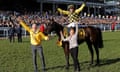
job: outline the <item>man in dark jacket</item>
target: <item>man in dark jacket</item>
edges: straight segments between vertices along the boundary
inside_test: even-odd
[[[22,42],[22,30],[21,25],[18,24],[16,30],[17,34],[18,42]]]
[[[15,35],[15,26],[13,24],[9,30],[9,38],[10,42],[15,42],[14,33]]]

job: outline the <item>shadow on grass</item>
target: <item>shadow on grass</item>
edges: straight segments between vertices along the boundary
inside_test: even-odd
[[[22,43],[29,43],[31,41],[27,40],[23,40],[25,41],[22,41]]]
[[[101,62],[99,66],[101,66],[113,64],[119,62],[120,62],[120,58],[117,58],[113,59],[107,59],[101,60]]]
[[[82,67],[81,70],[88,69],[89,70],[90,68],[94,68],[94,67],[100,67],[100,66],[110,65],[115,63],[120,62],[120,58],[115,58],[115,59],[103,59],[103,60],[100,60],[100,64],[99,65],[89,65],[90,61],[84,61],[84,62],[80,63],[80,65]],[[61,66],[54,66],[54,67],[50,67],[46,69],[48,71],[48,70],[54,70],[54,69],[58,69],[58,68],[65,68],[65,65],[61,65]],[[70,64],[70,66],[73,66],[73,64]],[[65,72],[69,72],[69,70]],[[95,62],[95,61],[94,61]],[[82,66],[83,66],[83,67]]]
[[[67,65],[62,65],[60,66],[61,65],[58,66],[50,67],[45,70],[52,70],[60,68],[65,68],[66,66]],[[71,66],[73,66],[73,64],[68,65]]]
[[[98,65],[93,65],[89,67],[98,67],[102,66],[109,65],[119,62],[120,62],[120,58],[117,58],[113,59],[106,59],[100,60],[100,64]],[[84,62],[82,63],[84,64],[90,62],[88,61]],[[94,62],[96,62],[95,60]]]
[[[120,41],[120,39],[104,39],[103,41],[107,42],[112,41]]]

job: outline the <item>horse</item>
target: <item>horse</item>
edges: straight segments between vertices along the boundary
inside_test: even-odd
[[[90,65],[94,64],[93,63],[94,53],[93,47],[95,49],[96,55],[97,56],[96,65],[99,65],[100,62],[99,57],[99,48],[103,48],[103,42],[102,33],[100,28],[89,26],[85,26],[87,27],[83,27],[79,28],[78,39],[78,43],[79,45],[83,43],[84,42],[86,42],[87,45],[91,55],[91,61]],[[62,25],[58,23],[53,20],[50,20],[50,22],[47,26],[46,34],[47,33],[51,33],[49,32],[55,31],[56,35],[57,34],[59,42],[61,39],[60,31],[64,32],[64,26],[62,26]],[[69,42],[67,41],[62,41],[62,47],[63,47],[66,60],[66,69],[69,69]],[[82,38],[80,33],[83,32],[83,34],[82,35],[84,34],[84,37],[82,36]]]

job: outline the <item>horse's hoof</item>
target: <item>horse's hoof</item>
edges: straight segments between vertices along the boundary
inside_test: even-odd
[[[68,70],[70,68],[67,66],[64,68]]]
[[[96,63],[95,66],[100,66],[100,63]]]
[[[88,64],[91,66],[94,64],[92,63]]]

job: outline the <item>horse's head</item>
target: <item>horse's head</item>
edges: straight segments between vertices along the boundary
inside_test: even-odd
[[[55,31],[58,36],[59,34],[61,33],[59,32],[63,30],[63,26],[59,24],[52,19],[49,19],[48,22],[46,31],[48,34],[54,31],[54,33]]]
[[[55,31],[55,25],[53,20],[49,19],[48,18],[48,23],[46,29],[47,34],[48,33],[52,33],[50,32]]]

